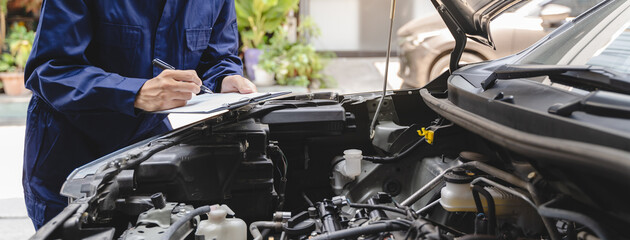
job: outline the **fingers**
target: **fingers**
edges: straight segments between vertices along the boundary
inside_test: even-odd
[[[189,70],[184,71],[172,70],[165,70],[156,77],[146,81],[139,91],[134,102],[134,107],[148,111],[156,111],[169,109],[186,105],[186,102],[191,99],[194,95],[200,91],[201,80],[200,80],[195,71]]]
[[[190,92],[174,92],[170,94],[169,98],[171,98],[168,100],[183,100],[187,101],[191,99],[193,99],[192,98],[194,94]]]
[[[145,83],[137,94],[134,106],[141,109],[149,111],[165,110],[186,105],[186,102],[191,99],[195,94],[200,92],[200,86],[202,83],[194,70],[164,70],[161,74],[154,78],[150,79]],[[245,94],[252,93],[257,91],[256,86],[250,81],[239,75],[232,75],[224,78],[222,83],[221,92],[237,92]]]
[[[255,84],[254,84],[250,81],[248,79],[244,79],[244,82],[246,86],[246,88],[245,89],[249,92],[245,92],[238,90],[242,93],[252,93],[257,92],[257,88],[256,88]]]
[[[177,91],[186,92],[199,93],[200,89],[199,87],[202,83],[201,79],[198,77],[197,73],[193,70],[167,70],[162,71],[158,77],[167,80],[163,87],[169,91]]]
[[[239,75],[230,75],[232,76],[228,76],[223,79],[221,92],[238,92],[243,94],[252,93],[257,91],[256,87],[252,82],[247,79],[246,79]]]
[[[165,70],[159,75],[163,75],[165,77],[171,78],[177,81],[188,82],[194,83],[198,86],[202,84],[202,82],[195,70]]]
[[[237,88],[239,93],[246,94],[255,92],[255,85],[254,87],[250,86],[247,82],[241,80]]]
[[[169,88],[167,89],[171,91],[184,92],[191,93],[195,93],[195,94],[200,92],[200,86],[195,84],[196,83],[177,81],[173,80],[166,86],[164,87]]]

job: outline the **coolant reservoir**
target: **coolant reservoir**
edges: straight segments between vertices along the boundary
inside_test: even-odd
[[[461,168],[456,168],[444,175],[446,186],[442,188],[440,203],[445,210],[452,212],[475,212],[477,211],[473,196],[472,190],[470,183],[474,178],[474,174],[467,171]],[[485,187],[484,189],[492,195],[495,205],[495,212],[497,216],[515,214],[519,212],[525,207],[525,202],[514,195],[493,187]],[[479,194],[485,212],[487,212],[487,202],[484,196]]]
[[[243,220],[236,218],[226,218],[227,214],[234,215],[234,212],[226,205],[213,205],[210,212],[208,214],[208,220],[201,221],[198,226],[195,235],[195,240],[221,240],[226,239],[243,240],[247,240],[247,228],[246,224]]]
[[[353,179],[361,173],[361,162],[363,157],[362,155],[362,151],[357,149],[350,149],[344,151],[345,167],[345,173],[344,175]]]

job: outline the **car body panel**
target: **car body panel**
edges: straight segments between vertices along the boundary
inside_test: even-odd
[[[486,117],[497,123],[505,124],[512,128],[548,136],[605,145],[619,149],[630,149],[630,126],[627,119],[592,115],[580,112],[568,117],[562,117],[548,113],[548,109],[554,104],[568,102],[585,96],[588,92],[559,85],[551,84],[546,77],[527,78],[510,80],[498,80],[495,86],[486,90],[481,87],[481,83],[499,67],[508,64],[532,64],[530,56],[533,51],[549,51],[538,44],[531,47],[518,54],[500,59],[479,64],[473,64],[455,71],[449,79],[449,100],[456,105],[464,109]],[[595,22],[600,30],[577,33],[585,37],[578,45],[570,46],[570,50],[557,50],[565,54],[555,62],[559,65],[569,64],[574,65],[586,64],[585,59],[581,55],[593,55],[596,48],[588,44],[599,45],[610,41],[611,30],[610,23],[617,21],[625,22],[629,18],[622,13],[630,11],[628,3],[616,9],[607,9],[610,13],[600,22]],[[553,39],[560,33],[567,31],[578,24],[582,19],[578,18],[573,20],[559,29],[548,39],[543,39],[545,43],[554,42],[562,44],[562,39]],[[545,120],[532,116],[525,117],[507,113],[507,111],[522,111],[560,122],[553,124]],[[578,129],[595,134],[591,131],[609,135],[596,137],[577,130]],[[512,101],[505,101],[496,97],[500,94],[504,97],[512,96]],[[538,119],[531,122],[520,121],[524,119]],[[575,129],[566,129],[573,125]],[[484,99],[479,102],[475,98]],[[507,110],[511,108],[516,110]]]

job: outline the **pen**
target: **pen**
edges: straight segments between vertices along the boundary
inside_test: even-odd
[[[158,67],[163,70],[169,69],[171,70],[175,70],[175,68],[162,60],[157,58],[154,58],[152,62],[153,65]],[[208,93],[212,94],[214,92],[209,89],[209,88],[202,84],[200,87],[201,92]]]

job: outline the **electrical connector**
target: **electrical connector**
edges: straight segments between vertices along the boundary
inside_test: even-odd
[[[427,143],[432,144],[434,140],[434,133],[436,133],[432,130],[426,130],[425,128],[421,128],[423,129],[417,131],[419,135],[420,136],[424,137]]]

